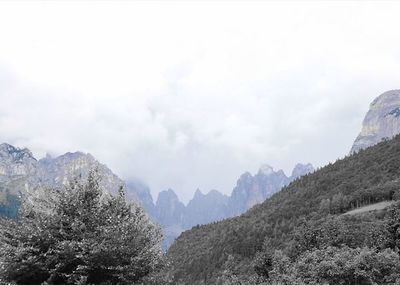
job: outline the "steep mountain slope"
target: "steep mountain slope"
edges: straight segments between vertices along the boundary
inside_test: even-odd
[[[289,179],[291,181],[292,181],[300,177],[313,172],[315,170],[311,163],[305,164],[297,163],[299,164],[296,164]]]
[[[230,217],[242,214],[253,206],[262,202],[280,190],[298,177],[302,176],[314,171],[314,169],[311,164],[297,164],[293,170],[291,176],[288,178],[282,170],[275,171],[270,165],[263,165],[259,170],[257,174],[253,176],[248,172],[242,174],[238,181],[236,186],[233,190],[229,200],[228,208],[229,212],[225,217]]]
[[[370,108],[363,121],[362,128],[351,149],[351,153],[358,151],[361,149],[374,145],[385,139],[389,139],[400,133],[400,90],[392,90],[384,93],[378,97],[371,103]]]
[[[40,181],[45,185],[56,187],[62,185],[66,185],[72,178],[81,177],[84,179],[88,176],[90,170],[95,169],[97,170],[101,178],[100,185],[104,191],[108,191],[114,194],[118,193],[119,188],[122,186],[126,187],[125,182],[118,177],[108,168],[104,165],[100,163],[90,154],[85,154],[81,152],[77,152],[71,153],[69,152],[65,154],[54,158],[49,156],[39,161],[37,168],[39,172]],[[138,202],[138,198],[136,195],[132,198]]]
[[[252,271],[251,262],[257,251],[261,249],[264,241],[268,237],[270,249],[282,249],[288,252],[293,241],[293,233],[296,228],[301,227],[302,221],[316,219],[330,215],[338,215],[352,209],[381,201],[390,200],[399,196],[400,182],[400,136],[396,136],[393,140],[383,142],[338,161],[310,174],[297,179],[261,204],[255,206],[243,215],[216,223],[197,227],[183,233],[169,249],[168,254],[172,261],[172,273],[175,279],[175,284],[215,284],[217,277],[221,275],[229,256],[234,256],[234,268],[243,273]]]
[[[3,142],[0,146],[0,216],[16,217],[18,208],[20,204],[19,201],[19,197],[20,193],[29,190],[34,185],[39,183],[39,180],[37,166],[38,162],[33,156],[31,152],[27,149],[22,149],[16,148]]]
[[[292,181],[301,176],[314,171],[314,169],[311,164],[297,164],[289,178],[282,170],[274,171],[272,167],[267,165],[262,166],[254,176],[247,172],[242,175],[238,180],[236,186],[233,190],[231,196],[226,196],[215,190],[213,190],[206,194],[202,194],[200,190],[196,191],[191,201],[185,207],[179,200],[179,199],[172,189],[160,193],[155,208],[155,219],[163,226],[165,235],[165,241],[163,247],[167,248],[182,231],[192,228],[193,226],[206,224],[242,214],[254,205],[262,202],[273,194]]]
[[[160,192],[156,204],[157,216],[160,223],[167,226],[176,224],[177,223],[181,224],[183,220],[184,210],[185,212],[185,207],[183,203],[179,201],[179,199],[175,193],[172,189],[168,189],[168,190]]]
[[[183,224],[184,228],[188,229],[195,225],[199,225],[221,220],[227,217],[228,197],[215,190],[212,190],[206,194],[204,194],[198,189],[195,193],[193,198],[188,204],[186,208]]]
[[[25,148],[23,149],[15,148],[14,146],[4,143],[0,144],[0,175],[2,179],[10,179],[14,177],[21,176],[25,176],[29,174],[34,173],[36,169],[37,161],[29,150]]]
[[[159,193],[155,207],[155,220],[162,226],[164,233],[163,249],[167,249],[177,236],[184,230],[182,226],[185,212],[185,205],[180,201],[178,197],[172,189],[168,189]]]
[[[236,186],[233,190],[229,202],[229,210],[231,211],[229,216],[235,216],[244,212],[256,204],[263,202],[267,198],[278,191],[289,182],[289,180],[282,170],[275,172],[273,171],[272,167],[266,165],[261,167],[258,173],[253,177],[249,172],[242,174],[238,181]]]
[[[131,179],[126,181],[127,187],[127,189],[131,189],[132,190],[127,193],[127,196],[128,200],[134,200],[136,196],[137,198],[140,202],[149,215],[154,219],[156,215],[156,211],[154,202],[148,186],[142,182],[136,179]]]

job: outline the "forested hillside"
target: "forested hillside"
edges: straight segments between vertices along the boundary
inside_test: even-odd
[[[361,216],[340,216],[340,214],[356,208],[386,200],[396,200],[399,195],[400,177],[400,136],[396,136],[393,140],[386,141],[328,165],[311,174],[301,177],[261,204],[257,205],[241,216],[216,223],[195,227],[183,233],[171,247],[167,253],[172,263],[172,272],[175,284],[215,284],[227,271],[234,271],[236,275],[250,276],[255,273],[254,258],[262,251],[282,250],[282,254],[292,260],[307,250],[314,241],[314,248],[319,248],[318,243],[328,246],[346,246],[355,251],[350,251],[339,247],[332,249],[329,253],[331,257],[344,252],[353,252],[354,256],[361,253],[360,247],[378,248],[384,244],[385,236],[385,212],[368,214]],[[392,263],[392,253],[383,253]],[[374,251],[368,248],[364,254],[374,255]],[[310,232],[316,233],[311,238],[307,237]]]

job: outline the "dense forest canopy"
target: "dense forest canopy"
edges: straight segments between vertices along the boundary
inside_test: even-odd
[[[163,258],[161,250],[161,243],[162,237],[160,228],[153,224],[140,206],[127,203],[122,188],[119,195],[113,197],[100,189],[99,184],[100,179],[95,172],[91,172],[87,180],[83,183],[74,181],[64,189],[51,188],[47,189],[38,189],[25,195],[18,217],[14,219],[0,218],[0,284],[34,285],[47,284],[97,284],[101,285],[118,284],[139,284],[155,278],[151,275],[163,265]]]
[[[263,203],[255,206],[243,215],[212,224],[195,227],[183,233],[169,249],[168,255],[172,263],[172,271],[176,283],[191,284],[212,284],[222,276],[228,262],[238,275],[248,276],[254,274],[254,259],[258,253],[263,251],[267,240],[269,250],[279,250],[293,260],[302,254],[301,243],[298,239],[299,231],[307,226],[312,228],[316,225],[324,225],[324,231],[336,231],[339,240],[334,241],[328,240],[329,236],[323,236],[318,239],[324,245],[338,246],[342,244],[355,249],[363,246],[375,248],[383,244],[374,244],[383,232],[378,231],[384,223],[385,214],[367,215],[360,217],[342,217],[341,214],[353,209],[382,201],[398,199],[400,182],[400,135],[395,138],[341,159],[295,181]]]

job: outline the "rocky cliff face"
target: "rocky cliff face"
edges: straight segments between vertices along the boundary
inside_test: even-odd
[[[195,193],[193,198],[188,204],[186,208],[183,223],[183,227],[187,229],[191,228],[195,225],[207,224],[212,222],[221,220],[227,217],[228,203],[229,197],[215,190],[212,190],[206,194],[204,194],[198,189]]]
[[[263,165],[259,170],[257,174],[253,176],[247,172],[241,175],[235,188],[233,189],[232,194],[229,200],[229,206],[230,216],[240,215],[256,204],[261,203],[295,179],[301,176],[314,171],[312,164],[297,164],[293,170],[290,177],[286,176],[282,170],[275,171],[270,165]]]
[[[39,172],[37,167],[38,161],[33,156],[31,152],[27,149],[21,149],[5,143],[0,145],[0,214],[13,217],[16,216],[18,204],[17,202],[21,194],[31,189],[40,184]]]
[[[134,180],[132,179],[127,181],[127,197],[129,201],[136,199],[138,199],[151,218],[155,219],[156,213],[156,211],[152,196],[149,187],[145,184],[138,180]]]
[[[25,148],[24,149],[20,149],[6,143],[2,143],[0,146],[0,176],[3,178],[7,178],[30,175],[34,173],[37,165],[37,161],[29,150]]]
[[[41,181],[43,184],[53,186],[66,185],[73,179],[77,178],[82,179],[86,179],[90,171],[95,169],[101,178],[100,187],[105,191],[115,194],[117,193],[121,186],[126,188],[126,184],[108,168],[103,164],[99,163],[92,155],[79,152],[69,153],[53,158],[49,156],[43,159],[39,160],[38,167],[40,175]],[[138,197],[135,195],[132,200],[138,201]]]
[[[256,204],[260,203],[281,189],[281,188],[289,183],[289,179],[282,170],[275,172],[272,167],[265,165],[259,169],[257,174],[253,176],[247,172],[242,175],[237,182],[236,186],[233,190],[229,201],[230,215],[234,216],[239,215]]]
[[[226,196],[215,190],[212,190],[205,195],[199,190],[196,191],[192,200],[190,200],[186,207],[181,203],[173,190],[164,191],[159,194],[156,206],[156,220],[163,226],[165,237],[164,248],[167,248],[182,231],[192,228],[193,226],[200,225],[222,220],[233,216],[240,215],[256,204],[260,203],[300,176],[315,171],[311,164],[297,164],[293,170],[292,175],[288,177],[282,170],[275,171],[271,166],[266,165],[262,166],[254,176],[248,172],[242,174],[232,192],[231,196]]]
[[[155,220],[163,227],[164,235],[163,248],[167,249],[172,243],[178,235],[184,231],[183,225],[183,221],[185,213],[185,207],[183,203],[179,199],[175,193],[172,189],[168,189],[159,193],[157,201],[155,207]]]
[[[312,164],[308,163],[309,164],[303,164],[299,163],[297,164],[296,164],[289,179],[291,181],[292,181],[300,177],[310,173],[314,172],[315,170]]]
[[[400,90],[392,90],[384,93],[378,97],[371,103],[370,108],[363,121],[362,128],[351,149],[351,154],[365,148],[376,144],[385,139],[390,139],[395,135],[400,133]]]
[[[37,173],[37,161],[29,150],[16,148],[8,144],[4,143],[0,145],[0,216],[16,217],[19,204],[19,198],[20,194],[31,189],[35,185],[39,183],[39,179]]]
[[[140,204],[146,209],[149,195],[151,197],[150,192],[145,188],[141,188],[137,185],[128,185],[111,171],[107,166],[97,161],[92,155],[79,152],[69,153],[56,157],[47,156],[39,161],[33,157],[32,153],[27,149],[20,149],[8,144],[2,143],[0,147],[0,207],[6,208],[9,202],[25,192],[29,190],[33,190],[40,187],[61,187],[67,184],[74,179],[86,179],[90,170],[96,169],[101,177],[100,186],[104,191],[108,191],[112,194],[116,194],[121,186],[126,188],[128,200],[136,202]],[[150,206],[149,213],[152,210]]]
[[[180,202],[178,197],[172,189],[168,189],[168,190],[160,192],[156,204],[156,216],[159,222],[163,225],[168,226],[176,224],[182,224],[185,210],[184,203]]]
[[[7,144],[0,144],[0,215],[15,216],[19,205],[18,196],[26,191],[35,189],[43,186],[60,187],[67,184],[75,178],[86,179],[90,170],[96,169],[101,177],[100,187],[112,194],[116,194],[121,186],[125,187],[128,200],[137,202],[143,206],[152,219],[163,227],[165,236],[164,248],[168,247],[181,232],[194,226],[221,220],[232,216],[241,214],[254,205],[263,201],[296,178],[314,170],[310,164],[305,165],[297,164],[291,176],[287,177],[282,170],[274,171],[272,167],[264,164],[254,176],[247,172],[240,177],[230,197],[213,190],[204,195],[199,189],[186,207],[172,189],[160,192],[155,205],[148,187],[139,181],[134,180],[126,183],[116,175],[105,165],[97,161],[92,155],[79,152],[69,153],[56,157],[47,156],[43,159],[37,160],[28,149],[19,149]]]
[[[155,207],[155,219],[162,227],[164,231],[164,237],[163,248],[167,249],[173,242],[183,231],[191,228],[196,225],[206,224],[226,218],[228,214],[227,205],[228,207],[228,196],[222,194],[216,190],[212,190],[206,194],[202,194],[200,190],[196,191],[193,198],[186,206],[180,201],[178,197],[172,189],[168,189],[168,190],[160,192]]]

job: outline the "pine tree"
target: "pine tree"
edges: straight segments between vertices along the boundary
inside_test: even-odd
[[[85,183],[75,181],[63,190],[51,189],[36,191],[32,194],[27,196],[21,208],[19,220],[0,220],[0,282],[13,282],[18,285],[53,284],[139,284],[142,279],[160,267],[162,263],[162,253],[160,248],[161,238],[161,230],[151,222],[140,206],[126,203],[123,189],[116,198],[106,193],[99,188],[99,178],[93,170]]]

